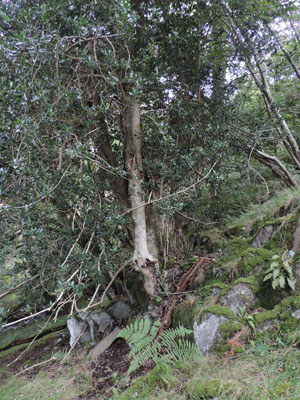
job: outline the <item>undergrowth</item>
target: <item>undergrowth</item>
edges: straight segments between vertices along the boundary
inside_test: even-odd
[[[201,358],[201,353],[195,344],[184,338],[194,332],[181,326],[173,329],[169,329],[163,332],[160,338],[156,338],[158,330],[160,326],[160,321],[155,321],[152,325],[149,318],[144,318],[133,322],[121,331],[117,336],[123,338],[130,343],[132,348],[128,356],[132,358],[128,371],[128,375],[144,364],[150,359],[154,361],[156,365],[160,365],[162,376],[169,373],[168,365],[172,364],[176,361],[196,360]]]
[[[186,362],[174,365],[172,369],[172,378],[168,386],[157,378],[157,371],[153,370],[143,377],[137,378],[131,387],[117,397],[120,400],[143,399],[148,400],[165,399],[196,400],[200,399],[235,400],[299,400],[300,386],[299,374],[300,364],[300,349],[298,345],[300,334],[295,332],[283,337],[279,335],[265,336],[250,343],[246,352],[230,359],[225,366],[222,359],[216,355],[210,355],[198,363]]]
[[[285,189],[278,192],[265,202],[261,204],[253,204],[253,203],[249,206],[248,210],[238,217],[229,217],[225,220],[227,227],[240,226],[246,226],[250,223],[257,219],[258,216],[263,216],[269,214],[278,210],[283,206],[288,205],[292,200],[296,198],[300,199],[300,187],[296,188],[290,189]]]

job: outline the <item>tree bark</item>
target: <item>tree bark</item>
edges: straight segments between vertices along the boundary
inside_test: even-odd
[[[137,99],[126,95],[122,118],[122,128],[124,136],[124,152],[125,168],[128,176],[129,184],[128,188],[129,192],[129,200],[132,212],[132,216],[134,224],[134,247],[133,262],[135,270],[142,274],[144,282],[144,289],[150,300],[156,298],[157,288],[157,277],[158,271],[155,250],[151,245],[151,252],[149,242],[154,243],[147,230],[147,224],[145,202],[145,195],[143,185],[142,141],[142,135],[140,117],[140,105]]]

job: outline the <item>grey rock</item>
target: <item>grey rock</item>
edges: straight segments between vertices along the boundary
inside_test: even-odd
[[[222,289],[223,288],[217,287],[212,287],[210,290],[211,297],[212,296],[216,297],[217,296],[221,293]]]
[[[264,332],[270,329],[273,329],[276,323],[276,320],[272,319],[273,320],[265,320],[260,326],[256,327],[256,331],[260,333]]]
[[[289,250],[288,255],[288,257],[293,258],[295,255],[296,254],[295,251],[291,250]]]
[[[220,302],[223,306],[227,306],[231,309],[233,313],[237,314],[240,308],[244,311],[254,304],[256,297],[251,288],[247,284],[243,283],[238,283],[224,295],[220,298]]]
[[[99,335],[100,334],[105,334],[109,333],[110,329],[113,325],[113,320],[110,316],[110,315],[102,311],[100,312],[96,312],[92,313],[86,312],[79,312],[78,315],[81,320],[85,323],[88,324],[90,333],[92,340],[95,340]]]
[[[260,248],[262,247],[264,243],[268,242],[271,238],[273,234],[274,228],[272,225],[265,225],[260,231],[256,237],[253,241],[251,245],[254,248]]]
[[[88,324],[82,321],[80,321],[76,318],[75,317],[71,317],[71,318],[67,320],[67,326],[70,333],[70,344],[71,348],[76,343],[77,339],[79,343],[84,344],[91,340],[92,338],[90,332],[88,328]]]
[[[95,323],[98,327],[98,331],[99,333],[103,333],[107,331],[108,329],[112,327],[113,323],[113,321],[110,315],[104,312],[99,312],[101,313],[92,313],[90,316],[90,317]]]
[[[222,315],[217,315],[210,313],[205,313],[199,326],[195,321],[193,326],[194,334],[195,341],[197,346],[204,354],[208,352],[213,346],[216,342],[222,338],[222,333],[220,329],[220,325],[229,319]]]
[[[121,301],[116,303],[115,304],[108,308],[107,313],[111,315],[114,318],[118,320],[119,319],[126,319],[131,317],[133,313],[132,307],[126,303],[125,303]]]
[[[291,314],[295,319],[300,320],[300,309],[295,309],[297,310],[294,310]]]
[[[294,276],[296,283],[299,283],[300,281],[300,263],[296,264],[293,270]]]

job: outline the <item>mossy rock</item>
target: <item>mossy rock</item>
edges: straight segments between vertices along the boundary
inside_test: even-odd
[[[216,296],[222,291],[226,289],[227,285],[223,283],[220,281],[213,281],[212,283],[208,284],[207,284],[203,287],[197,290],[196,295],[200,297],[198,298],[206,298],[212,296]]]
[[[4,310],[5,314],[11,314],[21,305],[20,297],[17,292],[13,293],[12,293],[6,296],[2,299],[0,301],[0,308],[2,308]]]
[[[184,387],[184,392],[190,396],[190,398],[197,399],[212,399],[219,395],[223,393],[228,393],[229,385],[227,384],[223,384],[221,380],[217,379],[203,380],[194,378],[188,381]]]
[[[211,306],[202,308],[200,312],[198,310],[198,316],[196,312],[195,315],[195,320],[197,324],[201,323],[202,318],[204,314],[209,313],[220,316],[224,316],[230,320],[234,320],[235,319],[235,315],[234,314],[229,307],[225,307],[218,304],[216,304]]]
[[[219,296],[219,298],[220,298],[225,295],[238,284],[242,283],[248,285],[254,293],[257,293],[260,287],[258,280],[256,276],[250,275],[252,276],[237,278],[239,279],[234,280],[234,282],[228,286],[228,285],[223,289]]]
[[[15,344],[19,344],[34,338],[37,335],[43,335],[47,333],[61,329],[66,326],[66,323],[68,316],[60,316],[55,322],[51,320],[46,324],[46,320],[40,320],[35,322],[29,323],[25,326],[21,326],[15,329],[11,329],[0,332],[0,350],[7,348],[11,345]]]
[[[242,237],[237,237],[229,242],[226,248],[227,251],[229,256],[228,260],[231,261],[240,258],[242,253],[247,249],[251,246],[250,245],[249,240],[246,239]]]
[[[272,216],[268,214],[269,215],[266,215],[262,218],[255,220],[253,224],[249,233],[249,237],[251,237],[251,241],[254,239],[265,226],[270,226],[270,225],[274,226],[276,224],[277,220],[272,214]]]
[[[231,320],[225,322],[220,325],[220,330],[225,333],[226,338],[227,338],[231,337],[234,333],[239,331],[243,329],[244,325],[242,322],[235,320],[237,321],[233,321]]]
[[[275,228],[275,232],[272,238],[264,247],[271,250],[275,253],[278,254],[283,247],[288,249],[292,247],[294,234],[297,227],[299,216],[299,208],[296,213],[280,218],[276,222]]]
[[[260,326],[261,325],[266,321],[278,319],[280,311],[280,307],[278,306],[277,305],[274,309],[257,313],[253,315],[255,324],[256,326]]]
[[[287,308],[295,310],[296,309],[300,309],[300,295],[292,295],[282,300],[280,304],[281,309],[287,309]]]
[[[193,329],[193,325],[195,316],[199,311],[200,308],[201,310],[201,305],[196,303],[192,305],[192,304],[187,301],[174,308],[172,315],[172,327],[184,326],[184,327],[189,329]]]
[[[241,253],[240,261],[239,262],[237,268],[239,275],[247,275],[254,272],[258,277],[261,273],[261,269],[268,263],[268,267],[274,253],[270,250],[263,248],[251,248],[249,247]]]

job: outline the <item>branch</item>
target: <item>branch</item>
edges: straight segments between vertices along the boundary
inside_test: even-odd
[[[214,168],[221,158],[221,155],[215,162],[206,175],[189,186],[176,192],[170,194],[160,198],[149,201],[138,206],[125,211],[125,212],[120,215],[121,216],[125,215],[135,210],[160,201],[176,196],[185,192],[191,189],[192,189],[207,178],[213,170]]]
[[[131,264],[132,260],[128,260],[118,269],[111,279],[111,280],[102,294],[101,300],[100,301],[96,303],[89,307],[91,308],[99,305],[102,304],[103,301],[106,294],[114,281],[119,274],[126,266]],[[87,308],[83,310],[84,312]],[[76,311],[81,311],[79,310],[78,310]]]

